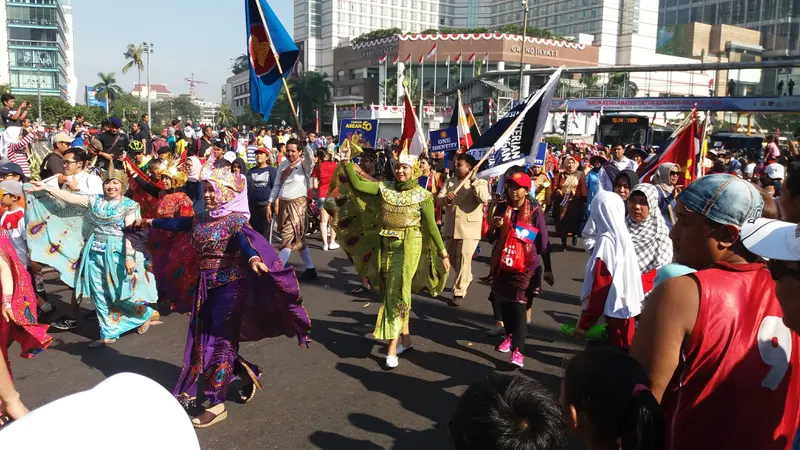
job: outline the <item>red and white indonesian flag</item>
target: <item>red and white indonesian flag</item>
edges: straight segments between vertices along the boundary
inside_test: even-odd
[[[474,53],[470,55],[468,59],[468,62],[471,63],[475,61],[476,54]]]
[[[409,54],[403,61],[404,64],[409,64],[411,62],[412,54]]]
[[[404,86],[405,95],[404,106],[404,114],[403,129],[400,144],[401,154],[398,162],[405,164],[412,164],[425,152],[425,137],[422,131],[422,127],[417,118],[414,107],[411,102],[410,95]]]
[[[446,61],[446,66],[449,67],[450,63],[450,54],[448,54]]]
[[[418,62],[418,64],[422,64],[424,60],[424,56],[422,55],[420,55]]]
[[[488,51],[484,57],[483,61],[482,61],[484,65],[487,65],[489,60],[489,54]]]
[[[426,59],[430,59],[431,58],[437,54],[437,46],[435,43],[433,46],[426,56]]]
[[[386,62],[388,56],[389,55],[385,54],[383,56],[378,59],[378,62],[382,64],[382,63]]]
[[[394,65],[398,65],[397,64],[399,60],[399,55],[396,55],[392,60],[392,64]]]
[[[459,63],[461,59],[462,55],[461,51],[455,58],[454,61],[455,63]]]

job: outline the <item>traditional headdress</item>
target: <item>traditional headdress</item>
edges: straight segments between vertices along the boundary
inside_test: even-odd
[[[215,218],[222,217],[234,212],[245,214],[249,220],[250,215],[246,188],[247,184],[246,179],[242,174],[233,174],[229,168],[218,168],[212,170],[209,175],[205,180],[213,186],[218,205],[216,209],[210,211],[210,215]]]
[[[122,185],[121,193],[122,191],[123,195],[128,190],[129,184],[129,179],[125,171],[125,170],[116,169],[113,163],[110,163],[108,172],[105,172],[104,178],[104,182],[111,179],[115,179],[119,181]]]
[[[187,179],[187,174],[182,169],[180,161],[176,160],[170,162],[165,170],[161,174],[162,176],[166,175],[169,176],[173,184],[173,188],[177,188],[181,187],[186,183]]]

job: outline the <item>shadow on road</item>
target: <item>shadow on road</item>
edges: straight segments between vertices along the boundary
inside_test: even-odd
[[[180,374],[180,368],[172,364],[154,359],[144,358],[123,354],[112,346],[96,349],[90,349],[84,341],[79,343],[65,343],[50,347],[53,350],[64,352],[81,358],[81,362],[103,373],[106,378],[121,372],[131,372],[145,376],[159,383],[167,389],[171,389]]]

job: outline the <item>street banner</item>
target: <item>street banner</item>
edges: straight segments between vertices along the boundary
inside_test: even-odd
[[[601,113],[616,112],[634,112],[643,113],[667,111],[691,111],[696,106],[698,110],[713,111],[754,112],[795,112],[800,110],[800,96],[794,97],[785,96],[781,97],[647,97],[625,98],[593,98],[569,99],[569,108],[571,112],[597,112]],[[555,99],[550,106],[550,112],[564,112],[566,105],[566,99]]]
[[[430,151],[434,153],[439,152],[445,152],[454,151],[459,149],[459,140],[457,127],[450,127],[434,131],[429,133],[430,143]]]
[[[550,106],[563,68],[559,68],[542,87],[531,94],[527,99],[516,106],[478,138],[468,152],[477,159],[483,158],[486,153],[493,149],[487,160],[487,165],[481,168],[477,175],[480,179],[502,175],[510,166],[530,164],[537,155],[533,150],[537,149],[542,137]]]
[[[343,144],[345,140],[349,140],[353,143],[364,148],[376,148],[378,133],[378,120],[350,119],[342,119],[339,129],[339,145]]]
[[[547,142],[540,142],[537,151],[536,155],[531,164],[533,166],[544,167],[545,163],[547,148]]]

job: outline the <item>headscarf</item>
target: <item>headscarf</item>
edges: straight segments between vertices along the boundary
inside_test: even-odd
[[[576,167],[576,171],[572,173],[563,172],[564,181],[560,188],[565,195],[572,194],[575,190],[579,183],[580,179],[580,172]],[[569,159],[575,160],[574,161],[579,164],[579,160],[571,155],[567,155],[564,160],[564,167],[566,170],[566,161]]]
[[[187,158],[192,161],[190,170],[187,177],[188,181],[194,182],[198,182],[200,177],[200,173],[203,166],[201,160],[196,156],[191,156]]]
[[[205,180],[211,184],[214,189],[215,196],[218,206],[214,210],[208,210],[210,215],[214,218],[220,218],[228,215],[232,213],[240,213],[245,215],[249,220],[250,214],[247,195],[247,183],[244,175],[234,175],[229,168],[218,168],[212,170],[209,175]]]
[[[617,176],[613,179],[614,181],[613,186],[616,186],[617,180],[624,176],[628,179],[630,186],[631,192],[639,183],[639,178],[636,172],[632,170],[624,170],[619,172]]]
[[[673,163],[664,163],[659,166],[656,170],[655,174],[651,177],[651,183],[662,190],[668,195],[673,192],[674,186],[670,184],[670,173],[674,167],[681,167],[677,164]]]
[[[582,309],[585,309],[592,290],[595,266],[598,258],[602,261],[612,276],[612,285],[605,303],[604,312],[607,317],[626,319],[639,315],[642,309],[643,291],[640,273],[633,243],[625,222],[625,204],[617,194],[601,190],[596,195],[590,207],[591,211],[588,221],[592,223],[594,244],[592,255],[586,265],[586,271],[581,292]]]
[[[11,126],[6,128],[0,137],[0,158],[8,158],[9,153],[8,146],[20,142],[20,136],[22,128],[18,126]]]
[[[639,269],[642,275],[672,262],[673,258],[673,246],[666,223],[658,207],[658,189],[651,184],[640,184],[631,190],[631,197],[636,193],[641,193],[646,197],[649,209],[648,217],[643,222],[635,222],[628,216],[625,220],[632,239],[638,260]]]

